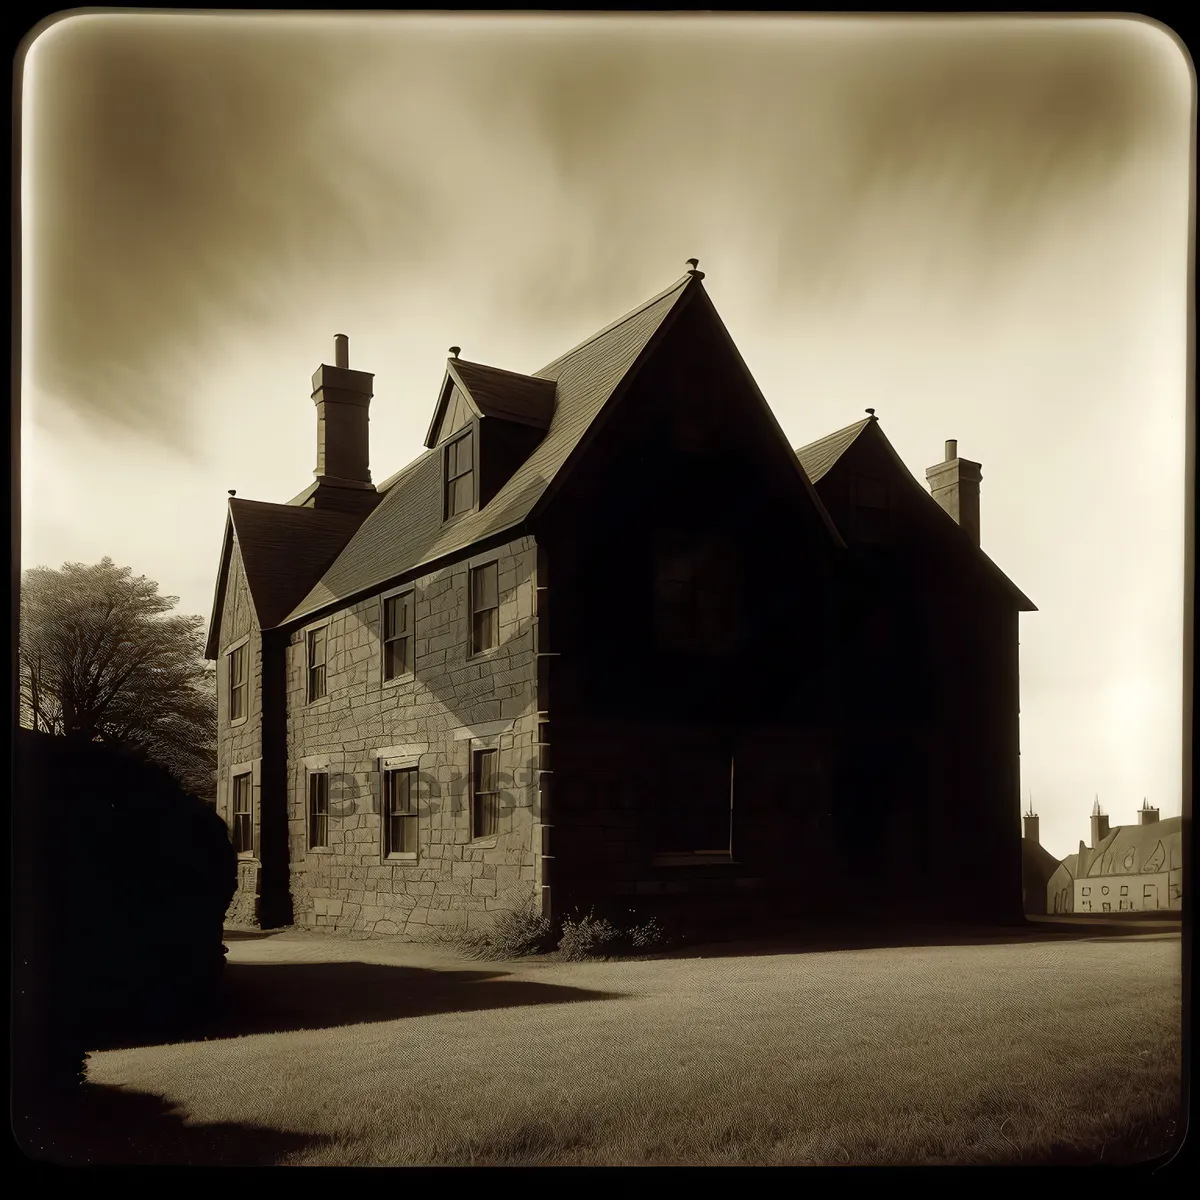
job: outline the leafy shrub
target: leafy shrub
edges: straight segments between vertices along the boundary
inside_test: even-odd
[[[465,941],[468,951],[477,957],[491,959],[510,959],[548,952],[554,948],[554,923],[542,914],[530,903],[520,909],[502,912],[498,915],[489,929],[468,936]]]

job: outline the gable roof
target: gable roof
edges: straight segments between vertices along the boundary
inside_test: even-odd
[[[229,503],[221,563],[205,655],[215,659],[218,650],[219,622],[225,593],[233,544],[236,539],[260,629],[275,628],[343,549],[361,524],[364,515],[232,498]]]
[[[927,505],[932,505],[943,521],[947,533],[982,566],[992,581],[1008,592],[1020,612],[1037,612],[1036,607],[983,550],[967,536],[953,517],[948,514],[911,472],[882,430],[878,417],[870,416],[794,451],[814,485],[823,479],[870,427],[872,436],[877,438],[899,473],[908,480]]]
[[[1166,872],[1179,863],[1182,817],[1173,817],[1146,825],[1115,826],[1089,853],[1086,867],[1081,873],[1082,877],[1090,877],[1141,873],[1157,853],[1159,842],[1163,844],[1163,862],[1158,869]],[[1127,860],[1131,866],[1124,866]]]
[[[446,377],[425,441],[425,446],[430,449],[435,445],[438,429],[456,383],[477,416],[495,418],[527,425],[546,430],[554,412],[556,387],[554,380],[525,375],[459,359],[450,359],[447,365]]]
[[[871,422],[871,418],[866,418],[794,451],[811,482],[815,485],[836,463],[855,441],[859,435]]]
[[[557,397],[546,434],[523,463],[485,507],[446,525],[442,521],[440,457],[431,448],[378,488],[386,494],[342,552],[285,617],[286,622],[311,616],[329,605],[342,603],[495,535],[514,529],[526,520],[600,412],[650,352],[675,315],[698,290],[698,278],[689,274],[536,372],[533,378],[555,383]]]

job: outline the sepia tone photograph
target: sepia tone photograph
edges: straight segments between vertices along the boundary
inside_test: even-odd
[[[13,699],[11,1129],[30,1167],[1169,1167],[1188,1129],[1194,450],[1195,65],[1173,30],[1138,16],[96,10],[61,12],[28,31],[14,62]]]

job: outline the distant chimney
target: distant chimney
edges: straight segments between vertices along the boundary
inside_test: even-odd
[[[1144,801],[1143,806],[1139,812],[1139,825],[1149,825],[1159,821],[1160,812],[1157,807],[1151,807]]]
[[[945,461],[927,469],[926,474],[933,498],[960,526],[978,547],[980,541],[980,519],[979,502],[981,475],[981,464],[957,457],[957,440],[947,440],[945,444]]]
[[[1097,797],[1091,817],[1091,849],[1095,849],[1104,838],[1108,836],[1109,830],[1109,817],[1100,810]]]
[[[1023,816],[1024,835],[1024,839],[1034,844],[1040,844],[1040,819],[1038,815],[1033,812],[1031,806],[1030,811]]]
[[[318,507],[326,507],[326,497],[335,492],[344,496],[347,491],[373,490],[369,462],[369,406],[373,393],[373,374],[349,369],[348,337],[339,333],[334,340],[334,366],[323,364],[314,375],[312,381],[312,397],[317,409],[318,423],[316,477],[320,499],[316,502]],[[336,500],[330,507],[338,507]]]

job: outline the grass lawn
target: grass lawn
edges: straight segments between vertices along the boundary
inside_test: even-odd
[[[883,1164],[1131,1161],[1160,1154],[1178,1142],[1182,949],[1176,936],[797,953],[729,954],[610,963],[477,963],[443,949],[297,932],[230,942],[230,1010],[210,1040],[102,1051],[89,1060],[88,1118],[74,1120],[74,1135],[44,1129],[45,1152],[55,1159],[292,1165],[493,1164]]]

